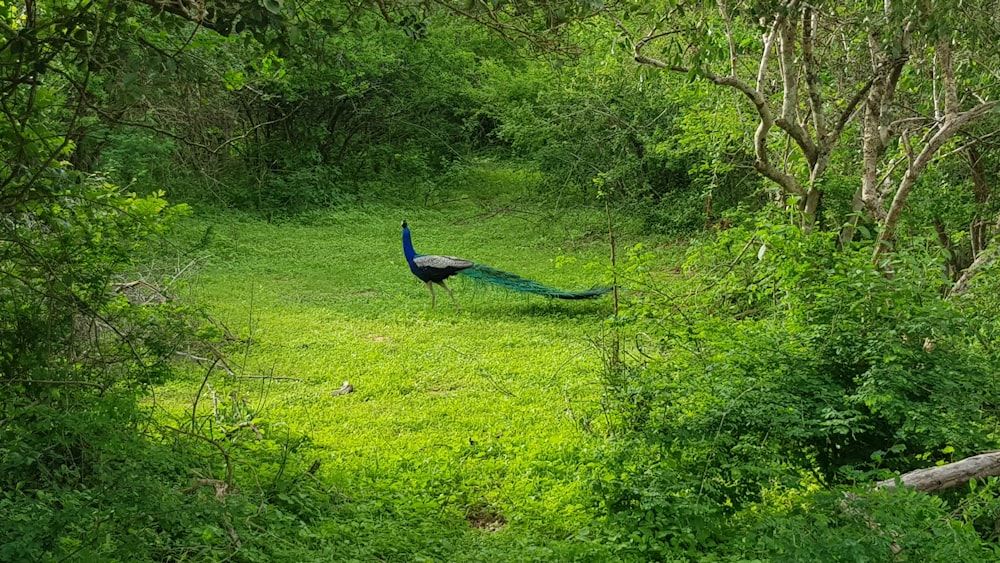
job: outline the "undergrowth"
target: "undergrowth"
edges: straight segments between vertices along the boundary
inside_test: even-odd
[[[998,482],[992,478],[935,493],[873,491],[875,482],[917,469],[941,465],[997,448],[997,357],[990,338],[997,320],[982,308],[993,300],[989,273],[978,280],[984,284],[962,301],[946,298],[947,279],[932,245],[911,244],[895,250],[891,276],[871,263],[869,246],[838,247],[836,233],[803,231],[778,219],[743,223],[693,246],[679,291],[648,274],[647,253],[633,253],[627,265],[637,283],[616,324],[622,348],[609,348],[604,370],[612,432],[595,486],[607,503],[609,517],[623,531],[618,541],[631,553],[650,560],[680,556],[691,558],[789,560],[989,561],[996,557]]]

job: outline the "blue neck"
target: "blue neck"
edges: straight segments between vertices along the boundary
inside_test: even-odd
[[[408,262],[412,262],[417,255],[412,244],[410,229],[404,226],[402,234],[402,239],[404,254]]]

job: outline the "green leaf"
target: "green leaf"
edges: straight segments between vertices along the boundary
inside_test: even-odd
[[[278,15],[281,13],[281,0],[262,0],[263,7],[273,14]]]

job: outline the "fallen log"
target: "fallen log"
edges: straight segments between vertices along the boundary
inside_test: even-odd
[[[944,465],[916,470],[901,475],[897,478],[880,481],[876,483],[876,488],[895,489],[897,480],[903,486],[927,493],[942,491],[962,485],[973,479],[981,479],[1000,475],[1000,451],[991,451]]]

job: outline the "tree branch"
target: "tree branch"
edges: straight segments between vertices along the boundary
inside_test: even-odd
[[[848,102],[842,111],[835,127],[829,133],[830,137],[827,142],[831,145],[836,142],[845,127],[857,110],[858,107],[868,94],[874,83],[875,79],[873,78],[867,81],[853,96]]]
[[[226,467],[226,477],[224,482],[229,489],[233,488],[234,469],[231,456],[224,446],[218,441],[212,438],[167,425],[162,428],[200,440],[209,444],[218,450],[223,457]]]
[[[697,68],[697,72],[717,85],[730,87],[740,92],[755,105],[759,118],[753,139],[756,160],[753,166],[761,175],[778,185],[785,194],[807,195],[806,190],[794,176],[780,169],[771,162],[768,147],[768,135],[776,125],[791,138],[803,153],[814,172],[820,159],[820,149],[797,118],[799,85],[795,65],[795,46],[797,35],[795,24],[783,15],[776,15],[763,36],[763,43],[756,78],[756,88],[736,75],[734,46],[730,44],[730,75],[723,76],[704,68]],[[767,88],[767,73],[777,46],[782,69],[783,101],[780,117],[776,118],[764,92]],[[633,46],[633,56],[637,63],[676,72],[690,73],[693,69],[646,56],[641,52],[649,42],[684,30],[672,30],[648,35]],[[864,95],[867,87],[849,103],[838,126],[837,133],[841,131]],[[813,69],[814,89],[811,99],[821,109],[810,113],[819,114],[820,123],[825,124],[817,74]],[[717,0],[717,5],[724,20],[729,19],[724,0]],[[798,9],[798,0],[791,0],[785,7],[789,12]],[[814,29],[812,23],[815,17],[810,10],[808,18],[811,42]]]
[[[765,84],[767,73],[767,68],[773,52],[774,43],[777,37],[777,28],[780,21],[776,19],[771,25],[770,29],[763,35],[763,46],[756,79],[756,90],[763,91]]]
[[[779,33],[779,43],[780,69],[783,87],[781,117],[774,123],[787,133],[796,143],[805,156],[811,168],[815,166],[817,155],[816,146],[797,118],[799,99],[798,95],[799,83],[795,60],[796,58],[795,47],[797,40],[796,28],[794,22],[786,16],[782,15],[777,18],[777,29]],[[794,10],[796,2],[792,1],[787,7],[789,11]]]
[[[941,82],[944,93],[944,109],[945,115],[953,115],[958,113],[959,106],[956,80],[949,37],[943,37],[938,40],[935,49],[935,57],[938,64]]]
[[[198,24],[214,31],[224,36],[228,35],[231,30],[227,29],[221,29],[217,24],[216,20],[217,8],[208,6],[210,0],[191,0],[187,2],[180,0],[134,0],[135,2],[146,5],[157,11],[169,13]]]
[[[737,61],[736,46],[732,28],[732,20],[727,8],[724,0],[717,0],[717,6],[726,28],[726,33],[729,52],[730,71],[733,76],[737,76]]]
[[[818,13],[810,6],[806,6],[803,11],[802,18],[802,36],[801,41],[803,61],[805,69],[805,75],[810,107],[817,139],[822,143],[826,143],[828,133],[821,89],[819,82],[819,67],[815,55],[814,35],[819,23]]]
[[[984,115],[997,106],[997,100],[981,104],[972,109],[958,114],[948,114],[940,128],[930,139],[904,173],[885,218],[883,229],[880,234],[872,258],[875,263],[894,240],[896,227],[909,194],[915,186],[919,176],[944,144],[967,123]]]
[[[964,296],[968,292],[972,278],[981,270],[985,267],[996,262],[1000,255],[1000,248],[995,243],[990,249],[980,252],[969,266],[964,270],[959,278],[951,288],[948,293],[948,298]]]

